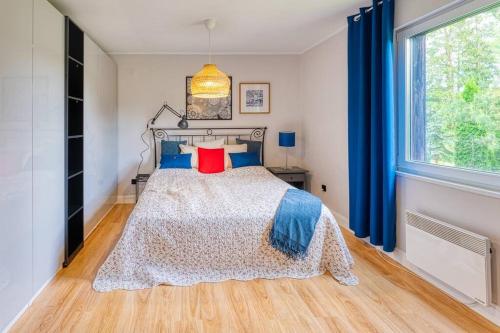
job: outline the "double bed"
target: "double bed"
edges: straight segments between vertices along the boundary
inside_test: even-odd
[[[322,274],[327,271],[342,284],[353,285],[358,282],[351,270],[353,262],[338,225],[328,208],[324,204],[306,258],[294,259],[273,248],[269,243],[269,235],[276,210],[284,194],[291,186],[274,176],[262,166],[254,166],[226,170],[216,174],[203,174],[194,169],[155,169],[128,220],[120,239],[99,270],[93,284],[96,291],[108,291],[116,289],[142,289],[164,284],[186,286],[202,282],[217,282],[231,279],[246,280],[261,278],[272,279],[285,277],[294,278],[306,278]]]

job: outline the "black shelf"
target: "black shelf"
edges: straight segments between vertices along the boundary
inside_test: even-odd
[[[83,101],[84,95],[84,40],[83,31],[77,26],[66,16],[66,74],[65,85],[66,107],[65,117],[66,119],[66,127],[65,131],[66,139],[66,168],[65,172],[66,192],[66,204],[65,249],[65,260],[63,265],[67,266],[83,246],[84,239],[83,235],[84,217],[84,105]]]
[[[80,61],[70,56],[68,56],[68,58],[69,60],[81,65],[82,66],[83,66],[83,62]]]
[[[83,127],[84,123],[83,114],[83,105],[84,107],[83,101],[76,99],[68,98],[67,105],[68,103],[68,136],[71,138],[76,136],[83,135]]]
[[[69,213],[68,220],[70,220],[72,218],[82,210],[83,210],[83,206],[70,206],[69,209]]]
[[[81,174],[83,174],[83,170],[79,171],[68,176],[68,180],[77,176]]]
[[[68,95],[75,97],[78,99],[83,99],[83,81],[84,69],[82,65],[73,61],[68,61],[67,68],[68,66]]]
[[[83,243],[83,234],[84,218],[83,209],[79,209],[68,221],[68,230],[67,234],[68,240],[68,252],[74,256],[78,250],[82,247]]]
[[[76,60],[83,64],[84,62],[84,38],[83,31],[75,24],[68,18],[66,18],[67,26],[66,32],[67,34],[67,54],[68,58],[71,58]]]
[[[68,206],[68,210],[67,212],[68,218],[79,208],[83,206],[83,173],[82,173],[69,179],[68,180],[68,192],[67,196]]]
[[[67,145],[68,149],[67,155],[67,159],[68,175],[71,175],[77,172],[82,171],[84,166],[83,154],[84,144],[83,146],[84,141],[83,136],[78,138],[73,138],[71,140],[68,136],[68,141]]]

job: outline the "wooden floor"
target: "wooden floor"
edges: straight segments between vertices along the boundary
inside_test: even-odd
[[[62,270],[12,328],[11,332],[229,332],[449,332],[500,332],[500,329],[422,280],[409,273],[388,258],[384,258],[372,248],[345,232],[345,237],[356,260],[355,271],[360,279],[360,285],[355,287],[341,286],[329,275],[304,280],[282,279],[277,280],[231,281],[220,283],[205,283],[190,287],[162,286],[147,290],[100,293],[93,291],[91,284],[96,272],[117,240],[133,205],[116,205],[86,242],[85,246],[70,266]]]

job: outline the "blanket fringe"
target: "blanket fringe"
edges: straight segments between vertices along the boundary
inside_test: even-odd
[[[285,239],[282,237],[276,237],[274,230],[269,234],[269,242],[272,247],[280,251],[286,255],[290,258],[295,259],[304,259],[307,255],[307,248],[298,243],[294,242],[289,239]]]

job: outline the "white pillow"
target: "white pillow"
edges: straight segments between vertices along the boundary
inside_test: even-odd
[[[222,148],[222,147],[224,144],[224,138],[219,139],[210,141],[202,141],[194,143],[194,146],[204,148]]]
[[[179,144],[179,147],[181,151],[181,154],[187,154],[191,153],[192,154],[191,159],[191,164],[192,168],[198,168],[198,158],[197,147],[191,146],[189,145]]]
[[[240,153],[247,152],[247,144],[236,144],[234,145],[223,145],[225,158],[225,169],[232,168],[231,160],[229,154],[230,153]]]

